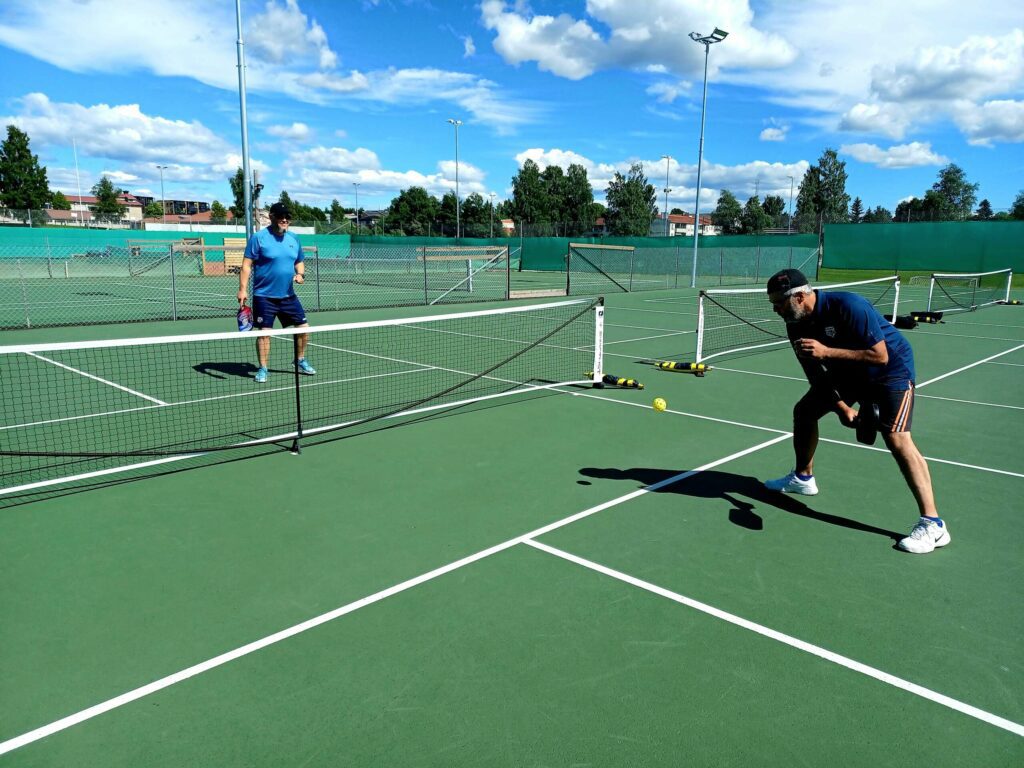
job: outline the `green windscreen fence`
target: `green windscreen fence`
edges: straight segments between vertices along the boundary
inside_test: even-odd
[[[1009,268],[1018,273],[1024,270],[1024,221],[984,222],[965,222],[862,224],[827,224],[824,231],[823,267],[833,268],[883,270],[888,271],[979,272]]]

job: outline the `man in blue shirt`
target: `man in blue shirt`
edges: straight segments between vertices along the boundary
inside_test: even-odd
[[[293,288],[294,283],[303,283],[305,268],[302,249],[297,237],[288,231],[292,214],[285,205],[279,202],[269,207],[271,226],[253,234],[247,244],[240,272],[239,304],[246,302],[250,273],[253,279],[253,304],[254,328],[259,329],[273,327],[275,317],[279,317],[283,327],[308,327],[306,316]],[[256,383],[266,383],[268,376],[268,363],[271,338],[264,336],[257,339],[259,366],[255,376]],[[305,360],[305,351],[308,341],[308,334],[297,335],[297,358],[294,362],[301,374],[314,375],[317,371]]]
[[[772,490],[813,496],[819,492],[813,474],[813,460],[818,441],[818,422],[826,413],[835,412],[844,426],[856,426],[861,418],[869,418],[874,406],[878,408],[877,426],[917,502],[920,516],[910,533],[897,546],[910,553],[928,553],[951,542],[947,527],[937,512],[927,463],[911,439],[915,370],[912,350],[907,340],[864,298],[854,293],[812,290],[804,274],[791,268],[772,275],[766,287],[773,310],[785,320],[789,338],[811,387],[794,408],[793,444],[797,462],[793,472],[764,484]],[[851,405],[860,404],[860,414]]]

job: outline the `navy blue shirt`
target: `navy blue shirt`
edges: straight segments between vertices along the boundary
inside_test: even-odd
[[[868,365],[857,362],[831,359],[820,361],[798,357],[811,384],[829,385],[833,387],[874,385],[896,390],[905,390],[916,379],[912,348],[903,335],[875,309],[867,299],[852,293],[815,290],[817,298],[813,312],[797,323],[787,324],[788,335],[791,341],[803,338],[815,339],[827,347],[855,350],[865,350],[873,347],[880,341],[884,341],[888,352],[888,362],[883,365]],[[824,372],[829,382],[821,380]]]
[[[295,272],[295,264],[303,261],[303,254],[298,238],[289,231],[276,236],[272,229],[268,227],[253,234],[246,246],[244,257],[253,260],[253,296],[273,298],[284,298],[294,296],[293,279]]]

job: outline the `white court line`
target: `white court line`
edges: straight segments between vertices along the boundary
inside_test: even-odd
[[[944,459],[937,458],[929,456],[925,456],[926,461],[954,466],[969,469],[1015,477],[1024,479],[1024,474],[1003,470]],[[821,437],[818,441],[822,442],[879,452],[887,454],[890,453],[887,448],[871,446],[834,439]]]
[[[1024,364],[1018,363],[1011,363],[1005,362],[999,361],[1001,362],[993,362],[990,364],[996,365],[1000,365],[1016,367],[1024,367]]]
[[[708,615],[861,674],[966,715],[1019,736],[1024,736],[1024,725],[993,714],[823,648],[648,582],[556,548],[530,539],[522,542],[541,551],[704,613]]]
[[[613,344],[622,344],[670,337],[691,334],[695,333],[695,331],[675,331],[673,332],[643,337],[612,341],[605,340],[605,346]]]
[[[789,437],[785,434],[741,451],[595,506],[478,552],[313,618],[157,680],[96,705],[0,743],[0,756],[159,691],[343,616],[522,543],[638,497],[775,444]]]
[[[1024,348],[1024,343],[976,362],[949,372],[919,384],[915,387],[919,389],[948,377],[985,363],[995,359],[1014,352]]]
[[[1019,410],[1024,410],[1024,407],[1011,405],[985,402],[954,398],[936,396],[932,395],[915,395],[918,397],[926,399],[933,399],[967,404]]]
[[[64,364],[42,356],[32,352],[25,352],[30,356],[85,377],[155,403],[159,405],[169,405],[166,402],[129,388],[122,386],[110,381]]]

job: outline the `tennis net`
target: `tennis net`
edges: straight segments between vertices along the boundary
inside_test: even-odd
[[[1012,278],[1012,269],[975,273],[947,273],[930,275],[927,311],[943,311],[947,312],[972,311],[984,306],[1008,302]]]
[[[752,353],[766,350],[788,342],[785,322],[774,311],[763,288],[745,289],[710,289],[701,291],[699,301],[697,335],[696,361],[701,362],[730,353]],[[825,286],[819,286],[817,290],[830,292],[841,291],[856,293],[868,299],[880,313],[895,316],[898,307],[900,283],[896,275],[884,278]]]
[[[599,382],[602,373],[603,299],[585,299],[490,310],[308,328],[0,347],[0,374],[4,420],[0,428],[0,495],[139,467],[138,456],[160,463],[214,451],[273,444],[296,450],[303,439],[490,399],[567,385]],[[257,341],[269,340],[269,378],[265,384],[255,383]],[[315,375],[301,375],[294,364],[303,334],[307,337],[306,359],[316,368]]]

